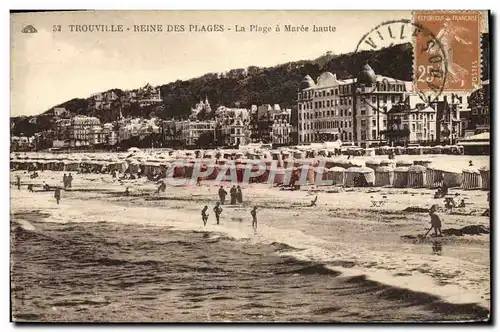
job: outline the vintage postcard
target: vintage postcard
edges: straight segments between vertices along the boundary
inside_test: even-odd
[[[255,322],[348,323],[371,322],[489,322],[491,318],[490,207],[490,40],[489,11],[88,11],[11,13],[10,205],[11,209],[10,235],[11,321],[47,323],[78,322]]]

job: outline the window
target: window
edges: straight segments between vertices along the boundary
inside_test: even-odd
[[[361,104],[365,104],[365,97],[362,97],[360,98]]]
[[[372,132],[372,139],[376,139],[377,137],[377,133],[376,129],[373,129]]]
[[[387,95],[384,95],[383,98],[383,102],[386,103],[387,103]]]
[[[330,100],[327,100],[327,107],[330,107]]]
[[[336,99],[335,102],[335,106],[338,106],[338,99]]]
[[[343,128],[343,122],[341,120],[340,124],[340,128]]]
[[[335,95],[338,95],[339,93],[338,89],[335,89]]]
[[[340,109],[340,115],[342,118],[343,114],[343,109]]]
[[[361,131],[361,138],[362,140],[366,140],[366,132],[365,131]]]
[[[412,114],[412,120],[415,120],[415,114]]]
[[[433,120],[434,119],[434,115],[432,114],[430,114],[430,119]]]
[[[326,93],[326,91],[322,91],[322,96],[325,97]]]
[[[349,124],[349,128],[353,127],[352,126],[352,122],[350,119]]]
[[[361,120],[361,127],[366,127],[366,120],[362,119],[364,120]]]
[[[348,100],[348,104],[351,105],[352,105],[352,101],[350,97]]]
[[[412,126],[412,130],[414,133],[415,129],[415,125],[413,122]]]
[[[330,95],[333,95],[334,94],[334,90],[332,88],[330,91]]]
[[[322,104],[323,109],[325,106],[325,101],[323,99]]]
[[[393,94],[391,97],[391,103],[395,103],[395,97]]]
[[[343,103],[343,99],[341,97],[340,101],[340,105],[341,105],[345,104]]]
[[[349,132],[349,140],[352,140],[352,134],[353,133]]]
[[[376,119],[373,119],[372,122],[372,126],[376,126]]]
[[[387,120],[384,119],[383,122],[383,127],[386,127],[387,125]]]
[[[372,103],[376,103],[376,96],[372,96]]]

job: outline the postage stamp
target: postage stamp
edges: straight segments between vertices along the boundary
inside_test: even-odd
[[[414,45],[414,70],[415,88],[417,92],[435,90],[439,84],[443,85],[443,91],[471,91],[481,83],[480,77],[481,69],[480,63],[481,57],[480,29],[482,16],[479,12],[473,11],[414,11],[414,24],[426,27],[436,38],[431,38],[426,34],[416,34]]]

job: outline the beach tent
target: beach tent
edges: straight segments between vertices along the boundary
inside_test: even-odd
[[[488,166],[484,166],[479,169],[481,175],[481,179],[482,189],[489,190],[490,188],[490,167]]]
[[[462,172],[461,172],[457,170],[444,170],[443,173],[443,180],[446,185],[448,188],[457,187],[461,186],[462,180]]]
[[[346,170],[344,174],[344,185],[347,187],[364,187],[373,186],[375,182],[375,177],[374,170],[370,168],[366,167],[351,167]]]
[[[345,169],[337,166],[338,167],[332,167],[328,169],[328,178],[329,180],[333,180],[333,185],[344,185],[344,177]]]
[[[428,166],[426,170],[426,179],[427,187],[432,189],[437,188],[441,186],[443,182],[443,171],[442,171],[431,166]]]
[[[466,190],[473,189],[477,189],[482,187],[481,180],[481,175],[480,171],[475,168],[471,167],[466,167],[468,168],[463,169],[462,174],[461,184],[461,188]]]
[[[408,168],[408,178],[407,187],[412,188],[421,188],[425,187],[426,183],[426,167],[419,165],[413,165]]]
[[[375,186],[392,186],[394,182],[394,171],[392,167],[386,166],[379,166],[375,171]]]
[[[319,166],[314,168],[314,176],[313,183],[315,183],[317,185],[325,185],[323,184],[319,184],[321,183],[317,182],[317,179],[319,179],[323,181],[329,180],[328,177],[328,169],[324,167]]]
[[[403,188],[407,186],[408,180],[408,167],[403,166],[399,166],[394,169],[394,184],[393,182],[394,187],[399,188]]]
[[[365,162],[366,167],[373,169],[374,170],[376,170],[380,165],[380,161],[376,160],[369,160]]]

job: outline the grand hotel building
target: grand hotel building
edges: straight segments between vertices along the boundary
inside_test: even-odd
[[[352,142],[359,146],[366,147],[384,141],[383,132],[387,126],[387,112],[396,104],[405,100],[412,90],[412,82],[403,81],[375,74],[372,68],[367,63],[355,78],[340,80],[333,73],[325,72],[320,75],[316,82],[308,75],[301,81],[298,93],[298,115],[299,121],[298,125],[299,143],[304,144],[325,141],[331,141],[339,139],[345,142]]]

